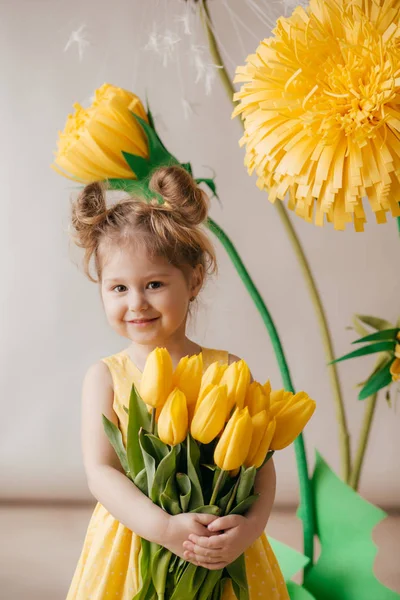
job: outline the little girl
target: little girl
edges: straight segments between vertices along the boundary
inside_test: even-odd
[[[99,284],[103,306],[110,326],[130,342],[125,350],[101,360],[89,368],[84,379],[82,395],[82,441],[84,464],[90,491],[98,501],[89,524],[81,555],[66,600],[131,600],[140,588],[139,567],[140,537],[162,545],[180,557],[209,569],[221,569],[245,552],[247,576],[251,600],[287,600],[289,596],[277,562],[264,533],[275,496],[275,472],[272,459],[257,473],[256,491],[261,496],[245,516],[232,515],[218,518],[212,515],[187,513],[171,516],[154,504],[126,477],[103,429],[102,413],[120,428],[125,446],[128,416],[123,408],[128,406],[132,382],[140,389],[141,374],[148,354],[156,347],[167,347],[175,367],[183,356],[203,353],[204,370],[213,362],[230,363],[239,358],[224,351],[203,348],[186,336],[186,329],[190,306],[200,292],[207,274],[216,270],[216,260],[212,245],[200,226],[207,217],[208,202],[205,194],[182,167],[162,167],[153,172],[149,186],[156,198],[149,203],[135,197],[123,200],[107,209],[104,188],[97,183],[87,185],[71,208],[75,242],[85,249],[84,267],[87,277]],[[235,596],[230,581],[225,586],[222,600],[234,600]],[[93,259],[97,280],[90,275],[90,260]],[[162,195],[165,204],[160,204],[155,194]]]

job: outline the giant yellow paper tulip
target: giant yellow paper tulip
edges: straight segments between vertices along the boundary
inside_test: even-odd
[[[227,391],[226,386],[216,385],[210,384],[208,393],[204,397],[196,409],[191,425],[191,433],[194,439],[198,440],[200,443],[207,444],[217,437],[222,430],[227,419],[228,405]]]
[[[177,387],[185,394],[187,401],[189,407],[195,404],[198,398],[202,378],[203,366],[203,359],[201,353],[197,355],[183,357],[178,364],[173,376],[173,387]]]
[[[275,419],[269,420],[267,410],[263,410],[252,417],[253,430],[250,447],[245,463],[248,468],[252,466],[259,468],[264,461],[271,444],[272,439],[276,428],[276,423]]]
[[[286,447],[294,441],[302,431],[314,412],[317,404],[305,392],[301,392],[294,394],[281,390],[275,394],[271,392],[270,417],[276,419],[276,429],[270,446],[272,450],[280,450]]]
[[[247,456],[250,447],[252,432],[252,421],[247,408],[241,409],[237,407],[227,424],[215,449],[214,456],[214,460],[218,467],[224,470],[231,471],[240,467],[244,462]]]
[[[171,391],[172,387],[173,366],[171,358],[168,352],[165,348],[157,348],[148,355],[141,379],[140,388],[140,394],[144,402],[153,408],[157,408],[161,406],[166,402],[167,398]]]
[[[222,377],[228,366],[227,364],[222,364],[217,361],[210,365],[206,370],[202,378],[201,385],[199,393],[199,400],[203,397],[206,389],[210,384],[214,385],[219,384]]]
[[[160,413],[158,421],[158,436],[164,443],[173,446],[179,444],[186,438],[188,429],[188,416],[187,403],[184,393],[175,387],[169,396]]]
[[[71,179],[84,183],[113,178],[125,178],[132,179],[136,178],[123,157],[122,151],[148,158],[149,153],[146,137],[131,112],[148,121],[147,116],[144,108],[139,98],[134,94],[109,84],[105,84],[95,91],[95,98],[91,107],[85,109],[78,104],[74,104],[75,114],[68,116],[64,131],[59,133],[58,147],[52,167],[60,174]]]
[[[239,408],[243,408],[245,398],[250,381],[250,372],[248,367],[244,360],[240,360],[229,365],[222,377],[220,383],[227,385],[228,393],[228,402],[229,412],[236,404]]]
[[[246,395],[244,404],[248,407],[249,411],[251,417],[264,410],[268,411],[269,407],[269,392],[267,395],[265,387],[269,382],[263,386],[258,382],[254,381],[249,385]]]

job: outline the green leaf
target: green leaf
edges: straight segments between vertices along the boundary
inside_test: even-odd
[[[382,330],[392,328],[393,326],[389,321],[375,317],[366,315],[354,315],[360,322],[365,324],[376,330]]]
[[[191,482],[188,476],[184,473],[177,473],[176,477],[176,481],[180,494],[180,504],[183,512],[188,512],[191,494]]]
[[[287,545],[275,539],[268,536],[268,540],[275,555],[285,581],[287,582],[300,571],[310,562],[308,557]]]
[[[259,494],[255,494],[255,495],[250,496],[236,505],[235,508],[232,509],[229,514],[237,514],[242,515],[246,513],[248,509],[252,506],[259,496]]]
[[[147,177],[152,170],[153,166],[149,160],[138,155],[135,155],[128,152],[122,151],[122,154],[126,162],[133,173],[137,178],[141,180]]]
[[[391,340],[396,341],[396,336],[400,329],[394,328],[382,330],[372,334],[367,335],[359,339],[352,342],[353,344],[379,340]]]
[[[147,162],[151,165],[150,170],[147,171],[146,175],[154,168],[161,165],[168,165],[179,164],[176,158],[167,150],[153,127],[143,119],[136,114],[132,113],[133,116],[141,126],[147,138],[149,151],[149,158]],[[140,176],[135,172],[139,178],[143,178]]]
[[[220,508],[222,513],[224,513],[226,509],[234,489],[235,482],[233,481],[231,486],[228,492],[222,497],[218,500],[218,505]]]
[[[202,513],[214,515],[218,516],[222,513],[221,512],[218,506],[214,505],[204,505],[194,509],[189,511],[189,512],[194,513]]]
[[[217,570],[209,570],[198,594],[195,600],[209,600],[215,588],[219,583],[224,569]]]
[[[128,463],[126,450],[123,444],[122,434],[118,427],[113,423],[103,414],[102,416],[103,426],[106,434],[120,461],[121,465],[128,476],[129,476],[129,467]]]
[[[181,166],[183,168],[191,175],[193,175],[191,164],[189,162],[187,163],[182,163]]]
[[[156,460],[158,464],[164,457],[168,455],[169,451],[169,447],[165,444],[156,436],[152,434],[148,433],[146,436],[150,443],[153,449],[152,455]]]
[[[199,476],[200,452],[198,445],[188,432],[187,439],[187,473],[192,485],[192,491],[190,501],[189,509],[191,512],[196,508],[204,505],[204,500],[200,478]]]
[[[152,580],[151,567],[150,569],[151,559],[151,543],[143,538],[141,540],[140,563],[140,590],[135,595],[132,600],[153,600],[155,592]]]
[[[141,428],[147,431],[150,429],[150,415],[144,402],[140,397],[136,388],[133,384],[132,386],[129,405],[129,415],[127,433],[127,457],[130,473],[134,479],[137,475],[145,466],[139,442],[139,432]]]
[[[254,486],[257,470],[254,466],[247,469],[242,468],[240,475],[239,485],[238,485],[236,497],[236,503],[239,504],[251,495]]]
[[[317,561],[309,570],[305,576],[304,587],[318,599],[329,600],[399,600],[400,596],[380,583],[376,578],[373,571],[377,548],[371,537],[374,527],[386,517],[385,513],[365,500],[340,479],[329,467],[318,452],[312,482],[317,530],[321,546],[321,553]]]
[[[233,562],[227,565],[226,569],[232,580],[232,586],[236,596],[237,600],[249,600],[249,593],[246,573],[245,560],[244,553]]]
[[[166,486],[164,490],[160,496],[160,503],[162,508],[168,513],[173,515],[178,514],[182,512],[180,507],[176,485],[175,478],[175,473],[173,473],[168,480]]]
[[[164,547],[160,546],[157,544],[151,544],[155,547],[159,547],[153,555],[151,563],[152,580],[159,599],[163,599],[164,598],[166,583],[170,561],[171,561],[172,553]]]
[[[207,575],[208,570],[202,567],[198,567],[192,563],[188,563],[182,575],[175,588],[170,600],[187,600],[196,598],[196,595]]]
[[[111,178],[106,181],[110,190],[121,190],[130,193],[134,192],[137,188],[137,181],[133,179]]]
[[[391,365],[394,361],[394,359],[369,378],[366,384],[359,393],[358,398],[359,400],[363,400],[369,397],[379,390],[388,385],[392,382],[392,376],[390,370]]]
[[[146,470],[145,468],[135,477],[134,481],[135,485],[147,496],[148,496],[147,477]]]
[[[299,585],[292,581],[288,581],[287,584],[287,589],[289,594],[290,600],[316,600],[318,599],[302,586]]]
[[[385,342],[376,342],[361,348],[334,360],[328,364],[333,364],[345,360],[362,356],[384,351],[390,351],[394,349],[394,342],[383,341]]]
[[[150,497],[154,502],[158,504],[160,495],[164,490],[171,475],[175,472],[177,460],[180,450],[180,444],[172,447],[168,455],[163,458],[156,470],[152,486],[149,485],[150,493]]]
[[[218,196],[216,190],[216,186],[215,182],[213,178],[198,178],[195,180],[197,184],[201,183],[205,183],[209,188],[212,191],[213,195],[214,196],[218,198]]]
[[[152,447],[147,438],[143,429],[141,429],[138,437],[146,472],[147,478],[147,489],[151,492],[153,485],[156,469],[156,462],[152,454],[151,455]],[[149,497],[153,500],[150,493]]]

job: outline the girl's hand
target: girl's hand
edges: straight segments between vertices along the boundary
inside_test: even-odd
[[[235,560],[258,538],[258,532],[252,521],[245,517],[238,515],[228,515],[228,516],[217,518],[208,526],[208,532],[218,534],[202,536],[195,533],[191,533],[183,545],[185,550],[184,555],[185,559],[197,565],[212,570],[222,569]],[[223,533],[216,532],[223,531]]]
[[[213,536],[212,532],[206,527],[218,518],[216,516],[203,513],[183,513],[174,516],[170,515],[167,522],[167,525],[159,542],[169,550],[180,557],[188,560],[184,555],[184,550],[183,545],[184,541],[188,539],[190,534],[194,534],[206,540],[208,536]]]

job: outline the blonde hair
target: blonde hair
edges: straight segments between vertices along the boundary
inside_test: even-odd
[[[186,170],[178,166],[157,168],[152,174],[149,184],[150,190],[163,198],[165,204],[160,204],[157,198],[148,202],[139,197],[130,197],[122,200],[107,209],[106,200],[106,184],[95,182],[87,185],[72,204],[72,239],[77,245],[85,250],[84,261],[84,272],[90,280],[97,283],[101,281],[102,261],[100,245],[106,242],[119,245],[137,240],[145,245],[147,251],[153,256],[162,256],[175,266],[182,270],[187,266],[194,267],[199,264],[203,266],[204,272],[210,274],[215,272],[217,268],[214,249],[208,237],[200,226],[206,220],[208,212],[208,198],[204,191],[199,188],[194,180]],[[93,257],[97,280],[90,273],[90,262]]]

